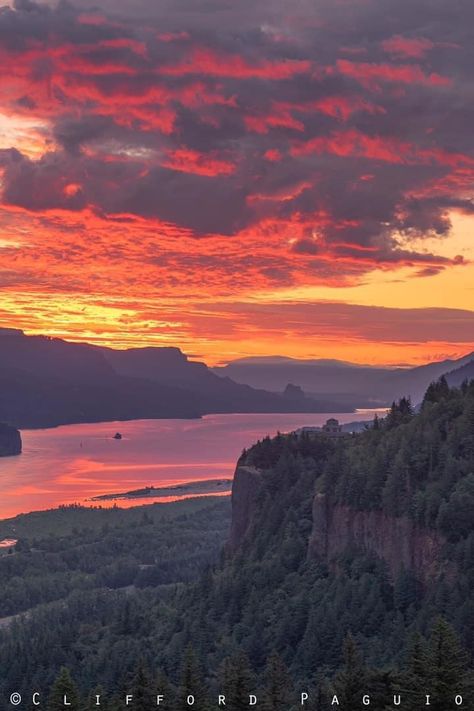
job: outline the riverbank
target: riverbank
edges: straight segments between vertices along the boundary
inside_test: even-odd
[[[196,495],[206,495],[230,493],[232,486],[232,479],[224,479],[220,480],[205,480],[189,482],[172,486],[164,487],[158,487],[150,486],[139,489],[126,492],[108,494],[92,497],[90,501],[95,502],[128,499],[155,498],[168,497],[180,497]]]
[[[93,497],[102,497],[101,506],[112,506],[116,503],[111,496],[150,488],[159,489],[184,486],[197,482],[231,480],[234,474],[235,464],[243,450],[264,437],[292,431],[304,426],[321,426],[330,417],[330,413],[313,414],[299,413],[291,415],[260,415],[252,414],[208,415],[200,419],[138,420],[125,423],[111,422],[62,426],[54,429],[22,431],[23,451],[22,456],[0,460],[0,518],[7,518],[26,511],[44,510],[77,503],[89,506]],[[340,424],[370,418],[370,413],[363,411],[356,413],[335,413]],[[135,506],[145,498],[126,497],[120,500],[120,506]],[[118,431],[122,439],[113,438]],[[156,491],[152,491],[152,500],[156,499]]]

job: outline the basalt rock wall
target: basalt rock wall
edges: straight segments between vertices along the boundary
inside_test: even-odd
[[[257,514],[258,493],[260,491],[262,472],[255,467],[243,465],[238,465],[235,472],[232,489],[232,521],[229,542],[229,546],[231,550],[237,549],[243,540],[254,518]]]
[[[308,560],[322,560],[331,565],[335,564],[339,556],[348,551],[374,555],[385,560],[393,580],[403,570],[411,570],[422,583],[427,584],[429,580],[444,572],[449,576],[452,572],[451,567],[443,558],[444,539],[439,533],[416,525],[408,516],[394,517],[381,510],[358,510],[350,506],[331,502],[325,494],[315,494],[312,507],[312,529],[309,537],[307,554]],[[229,545],[230,550],[237,550],[245,539],[250,539],[252,530],[266,522],[257,520],[259,515],[259,494],[265,472],[240,462],[236,469],[232,491],[232,521]]]
[[[449,573],[448,566],[443,562],[442,551],[445,541],[437,532],[417,526],[408,516],[394,517],[381,510],[357,510],[347,505],[332,504],[324,494],[316,494],[313,503],[313,527],[308,546],[308,558],[313,559],[323,559],[330,563],[348,549],[373,554],[385,561],[393,578],[397,576],[401,570],[412,570],[420,581],[426,583],[444,570]]]

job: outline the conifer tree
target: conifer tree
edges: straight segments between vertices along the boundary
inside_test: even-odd
[[[142,659],[138,664],[130,686],[130,692],[133,697],[133,711],[148,711],[156,706],[156,697],[153,686],[154,686],[152,679]]]
[[[409,643],[407,656],[401,676],[397,691],[401,695],[403,700],[409,703],[410,708],[421,708],[426,700],[424,695],[428,692],[430,680],[427,647],[427,642],[419,633],[415,633],[412,637]]]
[[[444,375],[439,378],[439,380],[431,383],[428,387],[424,396],[422,405],[425,406],[426,404],[439,402],[443,399],[448,397],[450,393],[450,389],[446,379]]]
[[[268,659],[265,671],[265,681],[263,701],[263,707],[265,711],[285,711],[289,706],[289,700],[291,696],[291,680],[287,669],[281,657],[274,651]]]
[[[239,652],[236,656],[225,662],[221,673],[224,692],[226,697],[226,705],[233,711],[248,711],[249,707],[249,695],[254,693],[253,676],[249,664],[247,656],[243,652]]]
[[[166,711],[173,708],[175,691],[172,686],[167,676],[163,670],[159,669],[156,676],[154,687],[156,690],[156,694],[162,695],[163,699],[159,707]]]
[[[207,711],[208,705],[207,691],[203,679],[203,675],[198,661],[192,645],[188,645],[185,651],[181,667],[180,682],[177,691],[175,702],[176,711],[183,711],[183,709],[188,708],[187,699],[190,695],[196,700],[192,706],[192,711]]]
[[[336,676],[333,683],[334,691],[338,698],[339,704],[341,709],[351,709],[360,707],[362,703],[362,698],[364,694],[368,693],[368,673],[361,654],[358,649],[354,639],[350,633],[346,637],[343,644],[343,657],[344,661],[343,666]]]
[[[431,703],[431,711],[444,711],[453,706],[455,695],[464,694],[468,691],[470,685],[467,670],[468,657],[465,651],[462,647],[454,630],[441,616],[436,621],[430,637],[428,653],[428,678],[432,696]]]
[[[105,691],[101,686],[97,686],[88,696],[84,707],[84,711],[113,711],[114,707]],[[96,704],[99,699],[100,705]]]
[[[62,667],[51,689],[47,707],[48,711],[64,711],[65,708],[69,708],[72,711],[80,711],[80,700],[79,693],[69,671],[66,667]],[[70,705],[65,706],[65,698]]]

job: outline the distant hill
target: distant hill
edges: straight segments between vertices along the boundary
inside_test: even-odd
[[[20,331],[0,330],[0,420],[20,428],[53,426],[77,422],[131,419],[145,417],[197,417],[201,412],[192,394],[171,386],[159,386],[140,378],[127,378],[117,375],[100,351],[85,344],[76,344],[40,336],[26,336]]]
[[[220,378],[209,370],[205,364],[191,361],[177,348],[148,348],[117,351],[88,344],[78,344],[42,336],[27,336],[23,332],[10,329],[0,329],[0,420],[20,428],[53,426],[70,423],[149,418],[189,418],[211,413],[242,412],[311,412],[336,411],[340,405],[327,399],[299,398],[278,394],[236,383],[228,378]]]
[[[288,382],[298,385],[308,394],[317,393],[319,397],[328,397],[357,403],[356,407],[389,405],[392,401],[403,395],[411,397],[414,403],[419,402],[429,383],[446,373],[463,366],[474,359],[474,353],[457,360],[445,360],[411,368],[394,368],[355,364],[344,361],[322,359],[300,360],[277,356],[260,358],[255,357],[236,360],[223,367],[214,368],[213,372],[219,375],[225,375],[238,382],[280,392]]]
[[[119,351],[108,348],[100,349],[116,374],[123,376],[132,377],[140,376],[156,383],[171,385],[192,392],[205,412],[221,413],[226,412],[316,412],[337,411],[341,405],[329,398],[305,398],[304,393],[299,393],[300,397],[295,397],[295,389],[285,384],[281,393],[268,392],[260,387],[235,382],[228,377],[221,377],[217,375],[203,363],[189,360],[178,348],[160,348],[146,347]],[[352,410],[352,405],[348,402],[344,402],[345,409]]]
[[[176,347],[157,348],[151,347],[118,350],[42,336],[27,336],[20,330],[0,329],[0,419],[16,427],[47,427],[70,423],[149,418],[190,418],[212,413],[348,412],[358,407],[384,406],[403,395],[410,395],[414,403],[418,402],[429,383],[448,372],[451,384],[458,384],[472,373],[472,354],[461,359],[444,361],[414,368],[385,368],[360,365],[334,360],[296,360],[280,356],[242,359],[221,368],[211,369],[204,363],[191,360]]]
[[[474,359],[456,369],[451,371],[446,374],[446,379],[448,383],[451,387],[459,387],[465,380],[469,381],[474,379]]]

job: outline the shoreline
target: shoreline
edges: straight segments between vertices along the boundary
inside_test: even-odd
[[[332,409],[327,409],[308,411],[293,410],[289,411],[252,411],[207,412],[195,416],[169,417],[165,416],[159,417],[138,417],[110,420],[106,419],[92,420],[81,420],[67,421],[49,425],[27,426],[12,425],[22,432],[33,432],[57,429],[61,427],[80,425],[88,425],[109,423],[112,425],[122,423],[142,421],[161,421],[165,420],[182,421],[197,421],[209,416],[230,415],[235,415],[250,416],[254,415],[269,416],[283,416],[300,415],[310,417],[314,415],[333,414],[356,414],[359,412],[368,412],[383,411],[389,408],[379,407],[372,408],[354,407],[350,410]]]
[[[216,480],[232,479],[236,462],[244,449],[267,436],[294,431],[303,426],[321,426],[330,417],[330,413],[260,414],[235,413],[219,415],[206,415],[198,419],[156,419],[134,420],[124,424],[114,421],[75,424],[23,432],[23,455],[0,462],[4,494],[0,511],[1,518],[9,518],[27,511],[45,510],[62,505],[74,504],[112,506],[115,501],[124,507],[156,501],[163,497],[192,496],[222,492],[231,486],[215,484]],[[367,411],[354,413],[335,413],[342,424],[369,418]],[[122,441],[113,437],[118,431],[123,435]],[[25,482],[29,487],[27,496],[24,490]]]
[[[217,494],[224,491],[229,492],[231,491],[233,479],[227,478],[221,479],[210,479],[191,481],[169,486],[150,486],[124,492],[119,492],[108,494],[102,494],[91,497],[88,501],[95,502],[119,500],[133,500],[145,498],[157,498],[178,495],[184,496]]]
[[[83,503],[77,503],[65,504],[45,509],[37,509],[19,513],[13,516],[0,517],[0,540],[8,536],[13,535],[10,531],[5,532],[5,527],[10,526],[15,522],[21,522],[30,517],[37,518],[51,516],[56,516],[62,513],[66,514],[71,513],[78,512],[109,515],[114,512],[136,512],[140,509],[147,509],[162,506],[177,506],[195,501],[197,502],[205,499],[212,503],[217,503],[227,498],[227,495],[221,495],[217,493],[210,492],[209,494],[183,495],[182,497],[167,501],[153,501],[149,503],[139,503],[135,506],[128,507],[114,506],[102,506],[98,503],[88,505]]]

